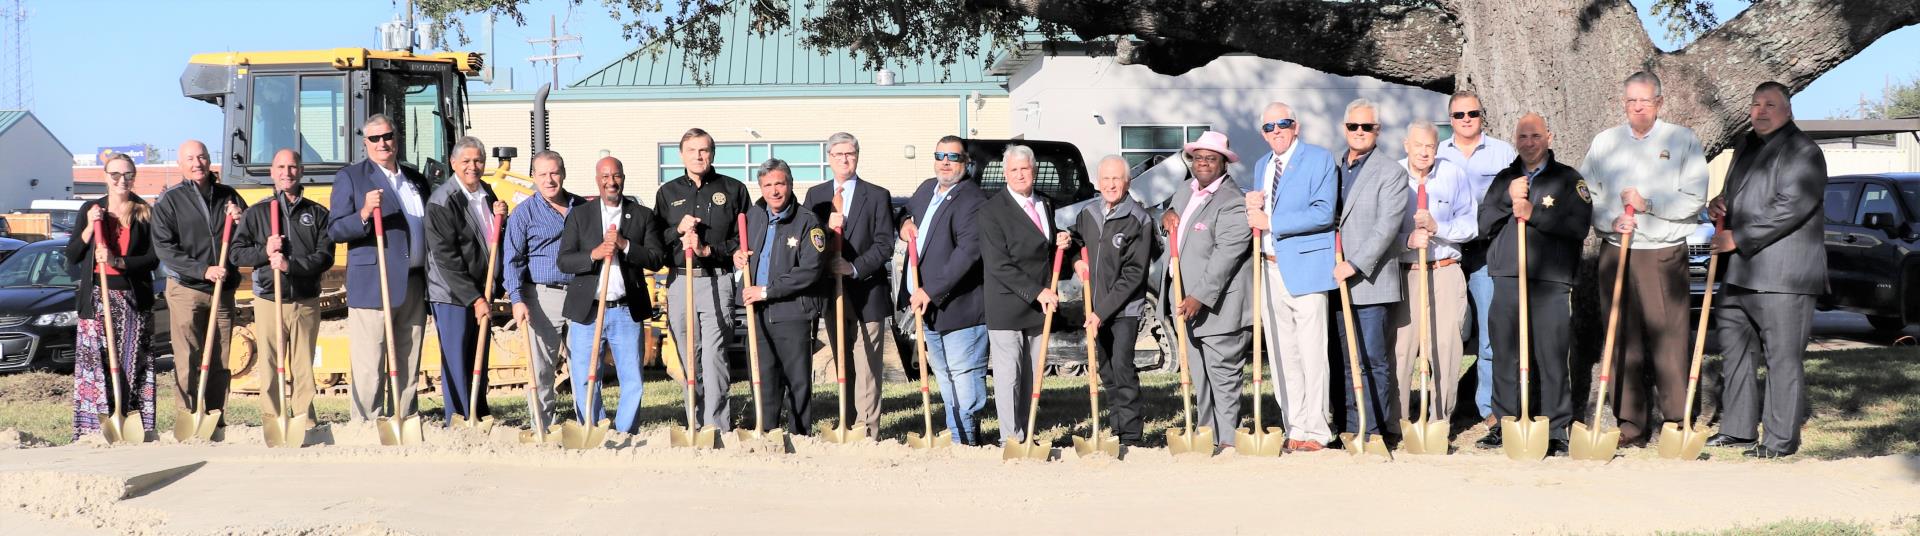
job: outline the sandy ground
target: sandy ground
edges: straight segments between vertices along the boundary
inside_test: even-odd
[[[665,429],[610,439],[611,448],[580,452],[517,444],[514,430],[499,428],[490,436],[430,428],[425,446],[381,447],[371,430],[337,426],[330,433],[335,444],[296,449],[266,449],[256,429],[234,427],[221,445],[170,443],[108,447],[95,440],[64,447],[0,450],[0,533],[27,534],[571,534],[598,532],[704,533],[979,533],[1233,534],[1290,531],[1391,534],[1432,533],[1625,533],[1748,526],[1786,519],[1860,520],[1885,526],[1920,512],[1920,457],[1770,462],[1735,460],[1685,462],[1622,458],[1606,464],[1554,459],[1538,463],[1516,463],[1497,455],[1407,456],[1388,461],[1327,451],[1278,459],[1173,457],[1160,448],[1126,452],[1123,460],[1078,458],[1066,447],[1053,462],[1002,462],[999,449],[912,450],[900,444],[832,445],[798,437],[787,453],[734,446],[713,452],[668,448]]]

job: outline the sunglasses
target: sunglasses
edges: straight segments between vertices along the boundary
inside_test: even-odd
[[[1296,125],[1295,119],[1282,119],[1280,120],[1266,123],[1262,125],[1262,131],[1266,133],[1271,133],[1280,129],[1293,129]]]
[[[395,139],[394,133],[391,132],[381,134],[365,136],[365,138],[368,142],[379,143],[389,142]]]
[[[135,177],[135,172],[108,172],[104,174],[109,179],[117,181],[132,181]]]
[[[1378,128],[1379,125],[1374,123],[1345,123],[1346,130],[1350,132],[1357,131],[1362,131],[1370,133],[1375,132]]]
[[[954,152],[934,152],[933,154],[935,161],[940,161],[959,162],[963,161],[964,156],[962,153]]]
[[[1472,111],[1457,112],[1453,112],[1449,115],[1453,118],[1457,120],[1469,118],[1481,118],[1483,114],[1483,110],[1470,110]]]

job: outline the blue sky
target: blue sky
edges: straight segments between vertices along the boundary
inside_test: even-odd
[[[390,0],[312,0],[157,2],[28,0],[29,26],[35,93],[34,111],[72,151],[91,152],[96,147],[150,142],[168,152],[185,138],[216,139],[221,120],[217,107],[180,96],[177,80],[190,54],[234,50],[292,50],[374,45],[374,26],[390,19],[402,9]],[[494,63],[502,86],[510,67],[517,89],[535,88],[549,76],[545,67],[535,68],[524,59],[547,51],[527,45],[526,38],[547,35],[549,16],[559,17],[567,32],[584,37],[576,49],[585,59],[563,64],[560,78],[568,82],[629,52],[636,45],[621,39],[620,24],[598,0],[575,7],[559,0],[537,0],[525,8],[529,25],[522,29],[505,20],[496,24]],[[1909,27],[1887,36],[1819,80],[1794,100],[1800,117],[1815,118],[1855,109],[1862,95],[1874,98],[1889,80],[1899,83],[1920,74],[1920,62],[1910,52],[1920,48],[1920,27]],[[480,18],[469,17],[467,50],[485,50]],[[1739,0],[1721,0],[1716,7],[1723,21],[1731,18],[1747,5]],[[1673,49],[1657,25],[1648,25],[1655,41]]]

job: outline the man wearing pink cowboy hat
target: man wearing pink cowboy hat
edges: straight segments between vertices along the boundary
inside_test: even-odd
[[[1247,281],[1252,277],[1248,260],[1251,235],[1243,195],[1227,175],[1227,166],[1240,160],[1229,148],[1226,135],[1210,131],[1183,147],[1192,179],[1175,193],[1162,222],[1165,230],[1177,230],[1177,248],[1180,256],[1184,298],[1174,307],[1180,317],[1190,324],[1189,345],[1200,359],[1191,365],[1198,426],[1212,426],[1215,442],[1223,451],[1232,450],[1238,421],[1243,369],[1251,340]]]

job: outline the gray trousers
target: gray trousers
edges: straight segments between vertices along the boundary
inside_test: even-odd
[[[386,345],[382,309],[350,308],[348,320],[352,377],[350,422],[368,422],[388,414],[384,411],[388,389]],[[424,296],[426,285],[423,271],[413,271],[408,284],[410,295],[395,298],[400,302],[392,308],[392,327],[395,340],[394,352],[399,386],[397,416],[411,415],[417,412],[417,382],[427,306]]]
[[[700,424],[724,431],[732,431],[730,403],[727,396],[731,381],[724,347],[733,330],[731,312],[734,308],[737,282],[730,276],[712,277],[692,277],[697,339],[700,389],[696,401]],[[687,328],[685,293],[686,277],[674,277],[668,288],[668,322],[683,364],[689,362],[686,355],[690,345],[684,344]]]
[[[566,291],[533,284],[523,288],[523,300],[528,309],[529,322],[531,330],[528,334],[534,341],[530,359],[533,387],[542,424],[550,426],[558,421],[556,392],[555,385],[558,370],[566,360],[566,331],[568,323],[561,313],[563,308]]]
[[[1195,426],[1213,426],[1216,446],[1233,446],[1240,408],[1244,368],[1249,358],[1250,328],[1224,334],[1208,336],[1190,336],[1191,349],[1198,362],[1193,364],[1192,371],[1196,418]]]
[[[1744,439],[1758,439],[1760,445],[1783,454],[1795,453],[1800,445],[1800,432],[1808,411],[1803,358],[1814,306],[1814,296],[1809,295],[1760,292],[1726,284],[1721,302],[1716,304],[1715,330],[1725,356],[1720,433]],[[1765,391],[1761,391],[1756,370],[1763,363],[1768,369]],[[1755,428],[1764,422],[1764,436]]]
[[[1046,351],[1038,343],[1041,327],[1020,330],[989,330],[989,364],[993,379],[994,401],[1002,442],[1021,442],[1027,439],[1026,421],[1031,403],[1031,395],[1034,385],[1034,359]]]

